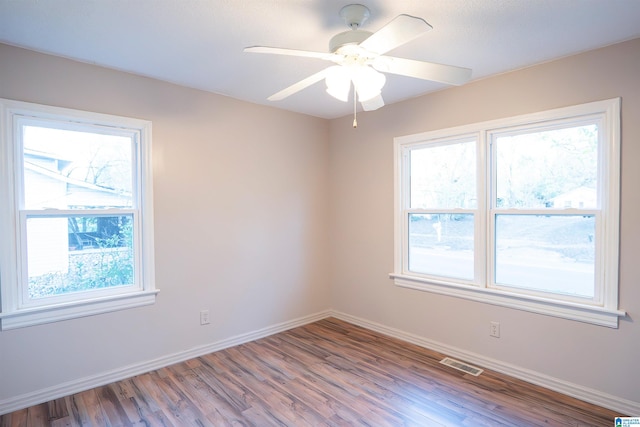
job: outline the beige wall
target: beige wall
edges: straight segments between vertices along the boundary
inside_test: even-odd
[[[0,44],[0,97],[152,120],[153,125],[156,285],[161,290],[156,305],[45,325],[0,332],[0,402],[9,398],[159,358],[323,311],[330,307],[327,269],[327,205],[328,121],[246,103],[137,76],[31,52]],[[199,310],[210,309],[212,325],[199,326]]]
[[[409,100],[358,116],[359,128],[351,129],[351,117],[332,120],[330,134],[330,167],[332,274],[332,304],[336,310],[453,347],[636,402],[640,402],[640,370],[637,366],[640,355],[640,264],[637,259],[640,249],[640,167],[640,39],[638,39]],[[393,137],[611,98],[622,97],[622,192],[620,260],[620,307],[628,312],[628,317],[620,322],[618,330],[413,290],[396,287],[388,277],[393,268]],[[489,338],[489,321],[501,322],[501,339]]]
[[[635,259],[640,250],[640,194],[635,187],[640,180],[640,92],[640,39],[446,90],[359,115],[359,129],[351,129],[351,117],[327,121],[234,100],[141,77],[35,53],[0,44],[0,97],[153,120],[156,266],[157,287],[162,290],[155,305],[52,324],[0,332],[0,403],[18,395],[46,393],[47,388],[118,370],[332,308],[345,313],[542,374],[640,403],[640,371],[634,366],[640,358],[640,285],[640,265]],[[621,284],[621,307],[630,314],[616,330],[396,287],[388,277],[393,267],[393,137],[620,96],[623,100]],[[501,339],[488,337],[488,323],[493,320],[501,323]],[[213,325],[199,327],[198,311],[209,308]]]

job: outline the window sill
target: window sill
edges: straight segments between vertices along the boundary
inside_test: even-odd
[[[497,290],[452,283],[440,283],[417,277],[391,273],[390,277],[397,286],[466,299],[541,314],[593,324],[617,329],[619,318],[627,316],[624,311],[573,303],[556,301],[530,296],[513,294]]]
[[[154,304],[158,290],[153,290],[89,300],[17,310],[12,312],[0,313],[1,330],[7,330],[55,322],[104,313]]]

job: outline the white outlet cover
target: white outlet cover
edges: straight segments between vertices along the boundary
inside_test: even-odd
[[[490,322],[490,336],[498,338],[500,337],[500,323],[498,322]]]

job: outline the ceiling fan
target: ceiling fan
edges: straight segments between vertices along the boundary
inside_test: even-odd
[[[369,111],[377,109],[384,105],[381,91],[386,81],[384,73],[388,73],[455,85],[465,84],[471,77],[471,69],[383,55],[384,54],[420,36],[433,28],[427,22],[420,18],[404,14],[399,15],[375,33],[359,29],[370,16],[370,11],[366,6],[359,4],[352,4],[341,8],[340,15],[351,29],[337,34],[330,40],[328,53],[262,46],[245,47],[245,52],[285,55],[320,59],[333,62],[337,65],[330,66],[270,96],[267,100],[278,101],[296,93],[324,79],[330,95],[347,103],[352,84],[354,88],[354,111],[355,109],[356,95],[364,110]]]

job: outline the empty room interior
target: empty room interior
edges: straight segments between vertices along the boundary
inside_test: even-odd
[[[279,0],[257,1],[1,1],[0,6],[0,197],[0,425],[617,425],[640,416],[640,262],[640,37],[640,3],[634,0],[484,1],[361,1]],[[550,402],[527,400],[530,387],[551,394]],[[455,366],[440,363],[447,356]]]

